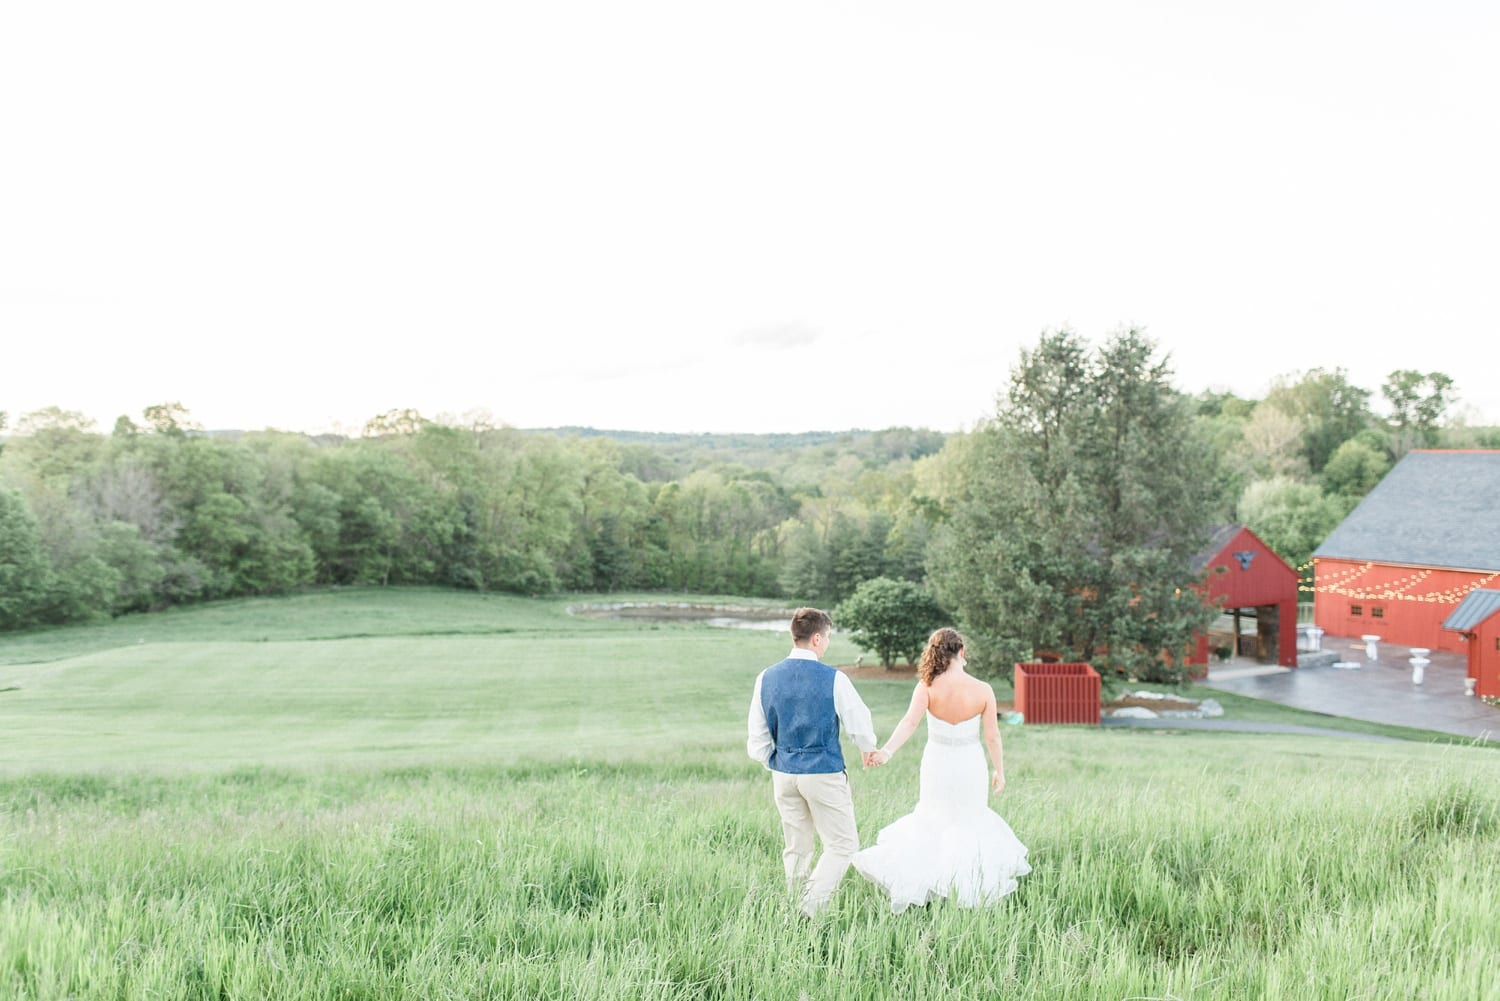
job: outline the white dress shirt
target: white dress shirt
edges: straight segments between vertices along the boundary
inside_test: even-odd
[[[846,733],[863,752],[875,751],[877,745],[875,730],[870,712],[858,694],[848,676],[841,671],[836,671],[833,695],[836,714]],[[755,680],[749,708],[747,750],[749,757],[769,769],[769,761],[774,745],[761,701],[763,672]],[[810,650],[794,646],[787,659],[801,659],[817,661],[819,657]]]

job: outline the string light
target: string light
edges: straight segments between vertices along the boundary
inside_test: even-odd
[[[1493,573],[1477,580],[1451,586],[1443,590],[1421,594],[1409,594],[1408,589],[1424,581],[1436,571],[1430,569],[1418,571],[1383,585],[1380,590],[1352,588],[1344,585],[1370,569],[1373,564],[1367,563],[1337,575],[1328,582],[1311,587],[1301,586],[1299,590],[1325,594],[1335,594],[1361,601],[1405,601],[1426,603],[1457,604],[1474,591],[1482,588],[1500,576],[1500,572]]]
[[[1349,582],[1369,571],[1374,565],[1373,561],[1358,566],[1344,569],[1325,581],[1325,586],[1331,587]]]

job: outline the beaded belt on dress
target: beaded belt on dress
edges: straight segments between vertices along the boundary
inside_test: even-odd
[[[928,743],[935,743],[946,746],[965,746],[980,743],[980,736],[976,734],[960,736],[953,736],[935,733],[928,733]]]

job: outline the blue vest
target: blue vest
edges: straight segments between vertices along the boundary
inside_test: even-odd
[[[766,669],[761,682],[761,703],[774,745],[768,763],[771,770],[792,774],[826,774],[846,771],[839,739],[839,724],[834,699],[835,669],[815,660],[790,658]]]

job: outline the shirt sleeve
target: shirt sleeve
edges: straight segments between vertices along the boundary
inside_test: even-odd
[[[748,756],[769,769],[769,761],[774,745],[764,713],[761,698],[763,672],[755,679],[748,715],[748,733],[746,747]]]
[[[858,694],[848,676],[840,671],[835,678],[834,699],[836,712],[845,730],[857,746],[864,752],[874,751],[877,747],[875,729],[870,712]]]

